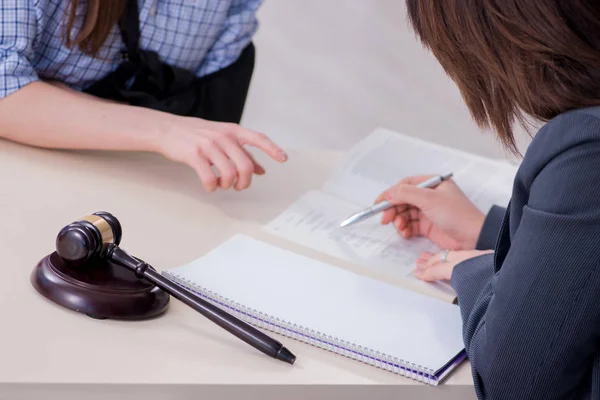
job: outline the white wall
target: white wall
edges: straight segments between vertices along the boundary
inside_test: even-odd
[[[259,14],[261,26],[255,40],[257,48],[257,64],[243,124],[268,134],[284,146],[346,149],[378,125],[488,156],[503,157],[507,155],[490,132],[480,131],[470,118],[455,86],[447,77],[432,55],[425,51],[409,28],[402,0],[266,0]]]

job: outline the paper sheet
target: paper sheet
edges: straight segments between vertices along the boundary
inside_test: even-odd
[[[516,173],[517,167],[504,162],[489,159],[430,143],[383,129],[378,129],[351,149],[347,156],[323,187],[324,191],[362,206],[371,206],[379,194],[406,177],[412,176],[445,174],[450,172],[454,174],[453,179],[482,212],[487,213],[492,205],[506,206],[510,198],[513,180]]]
[[[331,256],[374,270],[392,278],[409,279],[416,280],[413,274],[418,256],[424,251],[439,252],[439,248],[425,238],[415,238],[407,240],[400,237],[392,226],[382,226],[378,217],[344,228],[339,227],[340,222],[356,210],[357,205],[336,198],[330,195],[315,190],[307,193],[265,227],[267,232]],[[447,294],[454,294],[449,284],[440,283],[436,285],[424,284],[428,286],[436,286]],[[421,281],[413,283],[421,285]]]

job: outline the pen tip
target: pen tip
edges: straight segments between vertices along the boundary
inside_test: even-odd
[[[296,357],[292,352],[285,347],[281,347],[276,356],[276,358],[282,361],[286,362],[290,364],[294,364]]]
[[[340,227],[342,228],[353,224],[359,220],[361,215],[355,215],[346,219],[340,223]]]

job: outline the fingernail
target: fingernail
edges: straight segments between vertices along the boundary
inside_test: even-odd
[[[286,153],[284,151],[280,151],[279,155],[282,162],[283,161],[287,161],[288,157]]]

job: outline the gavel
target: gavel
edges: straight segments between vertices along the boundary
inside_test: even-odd
[[[107,212],[97,212],[79,219],[61,229],[56,239],[56,254],[71,268],[84,268],[88,265],[98,266],[103,264],[91,262],[99,258],[125,268],[134,273],[136,277],[147,281],[189,306],[219,326],[260,351],[274,358],[291,364],[295,362],[296,357],[285,347],[281,343],[241,320],[196,295],[192,292],[178,285],[160,274],[146,262],[129,254],[119,247],[122,234],[121,225],[117,218]]]

